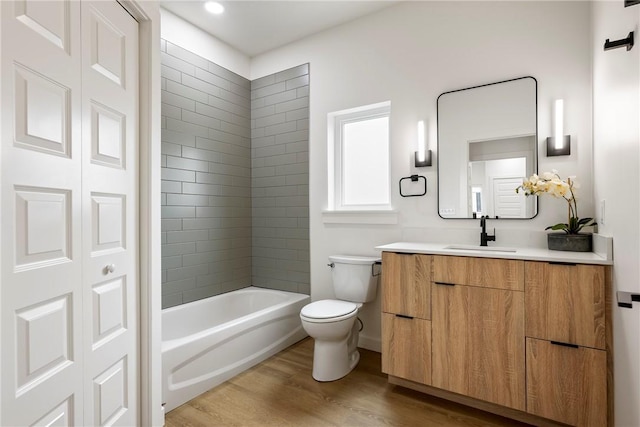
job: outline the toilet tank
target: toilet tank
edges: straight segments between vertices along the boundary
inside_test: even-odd
[[[381,259],[377,257],[365,256],[335,255],[329,257],[332,267],[332,281],[336,299],[360,303],[370,302],[375,299],[380,269],[374,266],[375,262]]]

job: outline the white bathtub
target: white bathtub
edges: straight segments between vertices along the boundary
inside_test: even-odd
[[[236,291],[162,310],[162,336],[163,396],[165,411],[169,411],[264,360],[307,336],[301,325],[299,314],[302,307],[310,301],[310,296],[301,294],[250,287]]]

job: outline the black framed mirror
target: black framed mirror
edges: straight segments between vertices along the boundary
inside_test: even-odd
[[[443,93],[437,99],[438,143],[438,212],[442,218],[449,219],[475,218],[486,215],[492,218],[509,219],[531,219],[537,215],[537,198],[515,193],[515,188],[522,184],[522,179],[537,172],[537,82],[535,78],[528,76]]]

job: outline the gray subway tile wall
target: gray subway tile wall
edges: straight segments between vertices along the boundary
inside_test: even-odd
[[[168,41],[162,40],[162,197],[162,307],[166,308],[252,285],[309,294],[308,155],[308,102],[309,66],[303,65],[262,78],[252,82]]]
[[[251,82],[252,192],[253,245],[252,270],[252,282],[257,286],[310,294],[309,244],[309,206],[308,191],[309,173],[308,148],[309,90],[309,65],[305,64]]]
[[[164,308],[196,300],[251,285],[251,197],[250,82],[178,46],[162,40],[162,173],[162,304]]]

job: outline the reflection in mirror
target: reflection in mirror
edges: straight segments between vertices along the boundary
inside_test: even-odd
[[[527,197],[514,191],[522,183],[522,179],[537,172],[537,82],[532,76],[516,79],[444,93],[438,99],[438,203],[439,215],[443,218],[473,218],[485,215],[489,217],[531,219],[537,214],[537,201],[535,197]]]

